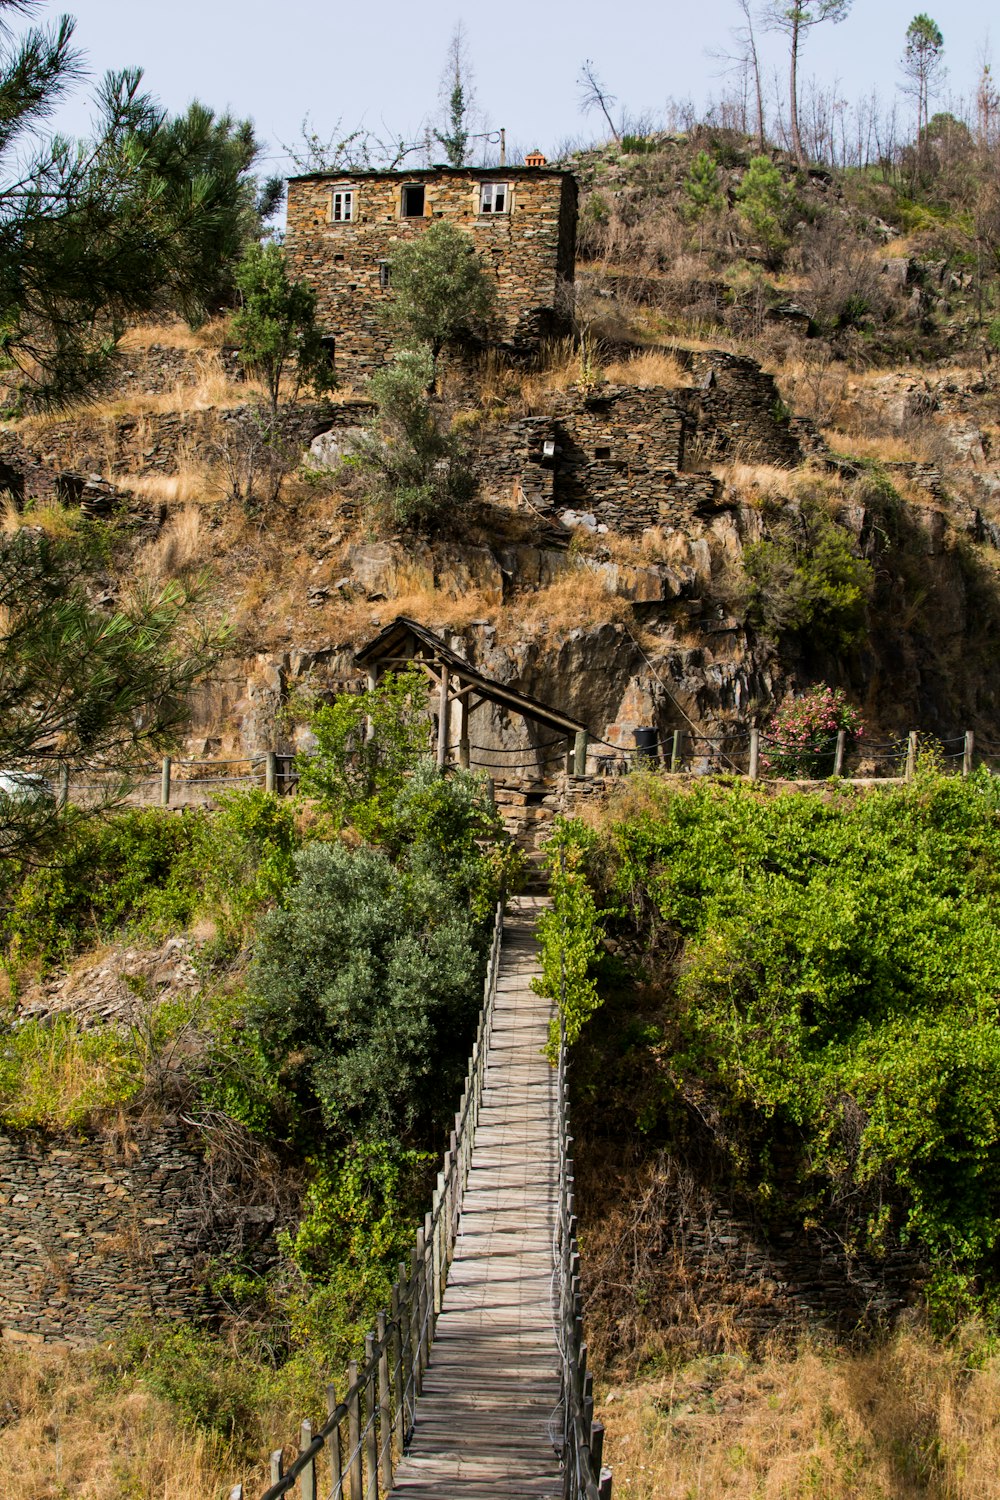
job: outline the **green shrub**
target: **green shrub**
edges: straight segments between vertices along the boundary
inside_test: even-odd
[[[144,1074],[134,1040],[111,1026],[83,1030],[73,1017],[61,1016],[49,1021],[26,1020],[15,1025],[0,1025],[0,1124],[12,1129],[68,1130],[87,1125],[111,1109],[128,1101],[142,1088]]]
[[[703,786],[684,794],[666,794],[613,827],[590,867],[607,869],[605,899],[631,912],[652,945],[645,968],[652,983],[665,983],[664,954],[682,947],[659,1048],[662,1112],[676,1121],[678,1100],[687,1100],[744,1187],[766,1213],[816,1223],[874,1254],[902,1242],[924,1250],[941,1276],[975,1277],[995,1290],[1000,1231],[1000,954],[995,910],[1000,887],[1000,798],[995,778],[979,772],[967,782],[920,771],[913,786],[867,795],[772,797],[748,787]]]
[[[564,1026],[567,1045],[572,1046],[601,1001],[594,971],[600,954],[603,931],[601,916],[585,874],[585,858],[597,840],[580,820],[559,820],[545,846],[545,862],[549,877],[552,906],[540,914],[537,926],[542,968],[541,978],[532,981],[534,990],[556,1001],[557,1013],[550,1030],[548,1054],[553,1063],[558,1059],[560,1018]]]
[[[684,184],[689,216],[696,221],[707,214],[718,214],[725,206],[725,197],[722,190],[717,164],[706,151],[699,151],[694,159]]]
[[[795,212],[795,199],[786,187],[779,168],[767,156],[761,155],[752,158],[737,192],[740,210],[750,232],[759,243],[768,265],[778,267],[790,243],[790,221]]]
[[[796,515],[785,515],[772,524],[772,537],[745,546],[743,562],[747,582],[746,613],[748,622],[777,640],[797,637],[811,645],[841,651],[857,644],[864,637],[866,604],[874,582],[873,568],[866,560],[855,556],[849,534],[829,517],[818,502],[804,502]]]
[[[448,883],[427,867],[401,873],[380,850],[315,844],[297,856],[298,880],[281,907],[262,921],[253,981],[255,1000],[251,1015],[266,1053],[305,1115],[317,1110],[333,1146],[353,1138],[406,1139],[453,1102],[466,1055],[469,1032],[478,1011],[481,943],[469,912],[458,909]]]

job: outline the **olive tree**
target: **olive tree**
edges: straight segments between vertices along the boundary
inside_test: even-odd
[[[431,356],[431,380],[435,380],[437,359],[444,346],[487,336],[496,312],[496,282],[484,266],[470,238],[447,221],[436,221],[414,238],[399,244],[389,258],[391,298],[386,301],[385,317],[392,331],[406,344],[427,346]]]

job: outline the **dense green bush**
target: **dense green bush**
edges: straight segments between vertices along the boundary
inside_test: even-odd
[[[870,563],[855,554],[849,534],[827,514],[820,503],[806,501],[795,512],[773,518],[770,537],[745,545],[743,563],[747,582],[746,611],[748,622],[776,640],[795,639],[835,651],[846,650],[864,638],[866,605],[875,579]]]
[[[748,787],[705,786],[677,795],[652,782],[645,804],[619,822],[587,857],[605,902],[629,913],[646,946],[645,975],[651,983],[670,986],[655,1051],[660,1078],[660,1102],[643,1127],[678,1119],[678,1110],[708,1127],[736,1176],[764,1210],[817,1222],[874,1252],[903,1241],[929,1254],[939,1283],[974,1275],[996,1284],[1000,1229],[1000,949],[996,914],[1000,883],[1000,793],[995,779],[981,772],[968,781],[923,773],[911,787],[865,795],[849,792],[772,797]]]

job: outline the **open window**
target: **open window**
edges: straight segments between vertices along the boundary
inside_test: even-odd
[[[489,181],[481,184],[480,195],[480,213],[486,215],[503,214],[509,212],[510,200],[510,193],[509,184],[505,182]]]
[[[423,218],[425,213],[425,189],[423,184],[405,184],[401,190],[401,202],[400,213],[402,218]]]
[[[355,217],[357,198],[357,192],[355,186],[345,185],[336,188],[332,191],[329,216],[330,222],[337,223],[353,222]]]

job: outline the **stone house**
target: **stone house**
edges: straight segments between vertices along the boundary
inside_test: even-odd
[[[501,340],[517,351],[530,352],[542,338],[562,330],[566,322],[563,287],[574,279],[578,187],[571,173],[543,166],[481,168],[436,166],[412,171],[307,174],[289,179],[286,244],[291,275],[307,280],[318,293],[320,321],[332,342],[337,369],[354,376],[366,374],[385,359],[391,342],[378,312],[381,301],[392,295],[388,260],[394,248],[441,218],[468,232],[480,256],[496,277]]]

